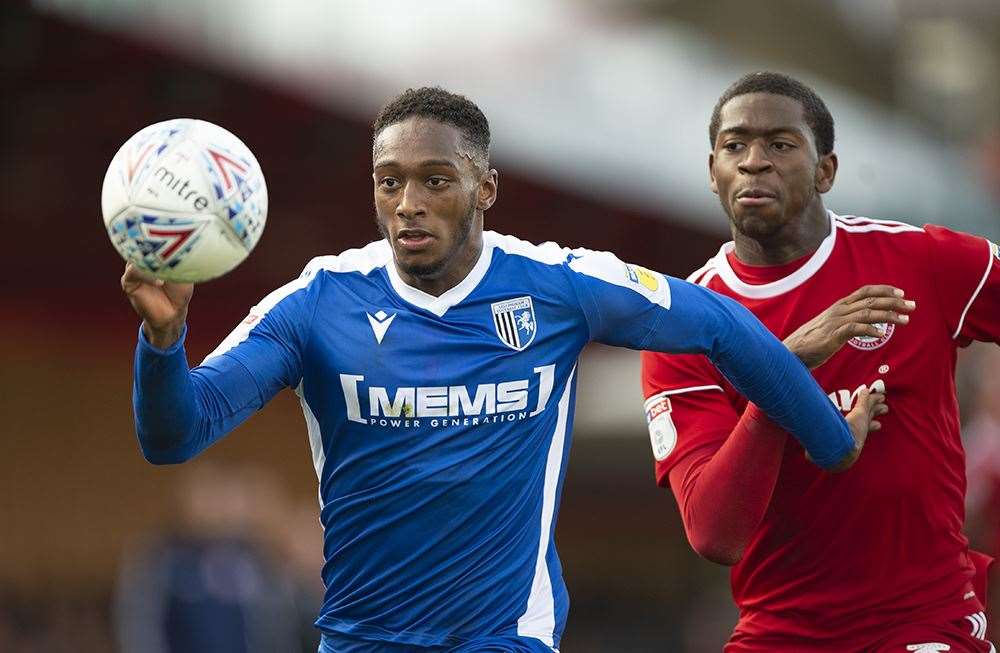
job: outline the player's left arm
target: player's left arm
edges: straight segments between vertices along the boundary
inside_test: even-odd
[[[609,253],[575,249],[567,262],[571,280],[584,310],[593,340],[613,345],[671,353],[704,353],[738,391],[763,410],[768,416],[798,439],[814,461],[826,470],[845,469],[856,460],[863,442],[856,440],[844,418],[815,382],[806,367],[746,309],[737,303],[702,287],[625,263]]]
[[[929,239],[929,268],[948,334],[962,346],[977,341],[1000,343],[1000,247],[984,238],[933,225],[926,225],[924,229]]]

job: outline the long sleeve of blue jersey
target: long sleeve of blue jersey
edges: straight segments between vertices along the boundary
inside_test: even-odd
[[[855,441],[845,420],[816,383],[804,365],[747,310],[738,303],[702,287],[623,262],[610,253],[574,249],[567,261],[571,281],[581,302],[594,341],[617,346],[670,353],[697,353],[706,355],[734,387],[800,441],[815,462],[824,469],[834,467],[854,449]]]
[[[140,329],[134,364],[133,404],[136,431],[143,454],[153,464],[169,464],[183,462],[193,457],[234,428],[284,388],[296,385],[301,375],[301,353],[306,341],[312,306],[307,287],[309,277],[305,276],[275,291],[252,309],[250,314],[201,365],[189,370],[184,344],[185,331],[177,343],[165,350],[153,348]]]

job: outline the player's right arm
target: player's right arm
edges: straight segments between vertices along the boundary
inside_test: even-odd
[[[845,470],[857,459],[864,441],[854,437],[844,418],[812,378],[807,368],[762,325],[750,311],[733,300],[696,285],[623,263],[611,253],[581,250],[570,252],[567,267],[587,318],[591,339],[607,344],[668,353],[699,353],[707,356],[740,393],[755,403],[782,427],[798,439],[816,464],[830,471]]]
[[[189,370],[184,344],[186,312],[193,292],[192,285],[165,283],[149,277],[128,265],[121,281],[123,291],[143,321],[135,354],[133,400],[136,431],[143,454],[153,464],[184,463],[234,428],[283,388],[297,383],[301,375],[301,355],[311,314],[306,292],[294,292],[307,286],[305,276],[269,295],[202,365]]]
[[[720,373],[702,356],[643,353],[643,386],[657,461],[657,481],[664,486],[668,481],[678,503],[689,542],[700,555],[720,564],[736,564],[766,512],[777,480],[786,445],[786,433],[751,403],[740,416]],[[856,335],[879,335],[868,330],[881,321],[904,325],[916,304],[903,299],[903,292],[890,286],[866,285],[837,302],[785,339],[785,343],[808,367],[817,368]],[[863,390],[854,409],[846,417],[855,439],[864,443],[869,430],[879,430],[881,425],[875,418],[888,412],[883,394]],[[673,431],[675,448],[656,450],[656,433]]]
[[[766,513],[780,470],[787,443],[787,433],[751,402],[741,414],[737,408],[738,398],[715,367],[702,355],[668,355],[655,352],[642,352],[642,378],[651,436],[654,440],[657,484],[670,487],[677,501],[687,537],[693,549],[707,559],[720,564],[732,565],[738,562]],[[869,429],[878,430],[881,426],[874,418],[885,413],[884,395],[862,391],[856,406],[846,419],[854,437],[863,442]],[[673,433],[666,446],[657,448],[657,434]]]

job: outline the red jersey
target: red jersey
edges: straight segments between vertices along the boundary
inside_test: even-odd
[[[858,462],[847,472],[830,475],[808,461],[798,441],[788,437],[775,487],[763,519],[730,577],[740,617],[727,651],[767,651],[773,646],[810,642],[809,650],[865,650],[890,626],[922,619],[956,620],[983,609],[972,583],[975,571],[962,530],[964,519],[965,467],[954,378],[957,349],[975,340],[997,342],[1000,335],[1000,252],[990,241],[935,226],[917,227],[901,223],[831,215],[831,232],[813,254],[789,265],[772,267],[749,266],[736,260],[731,242],[688,279],[741,302],[781,339],[864,284],[888,284],[902,289],[917,305],[908,325],[884,326],[881,338],[856,337],[813,373],[815,378],[845,415],[852,408],[862,387],[884,387],[891,412],[880,419],[883,429],[870,435]],[[713,456],[733,429],[748,404],[704,356],[643,353],[643,385],[649,414],[667,411],[675,434],[664,442],[663,428],[653,429],[657,482],[667,487],[671,471],[681,463]]]

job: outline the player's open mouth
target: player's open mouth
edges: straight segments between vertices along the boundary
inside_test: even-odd
[[[425,248],[430,244],[434,237],[428,232],[417,229],[403,229],[397,235],[397,241],[401,247],[409,251],[417,251]]]
[[[739,192],[736,197],[737,203],[743,206],[760,206],[776,200],[776,194],[768,190],[755,188],[753,189],[745,189]]]

